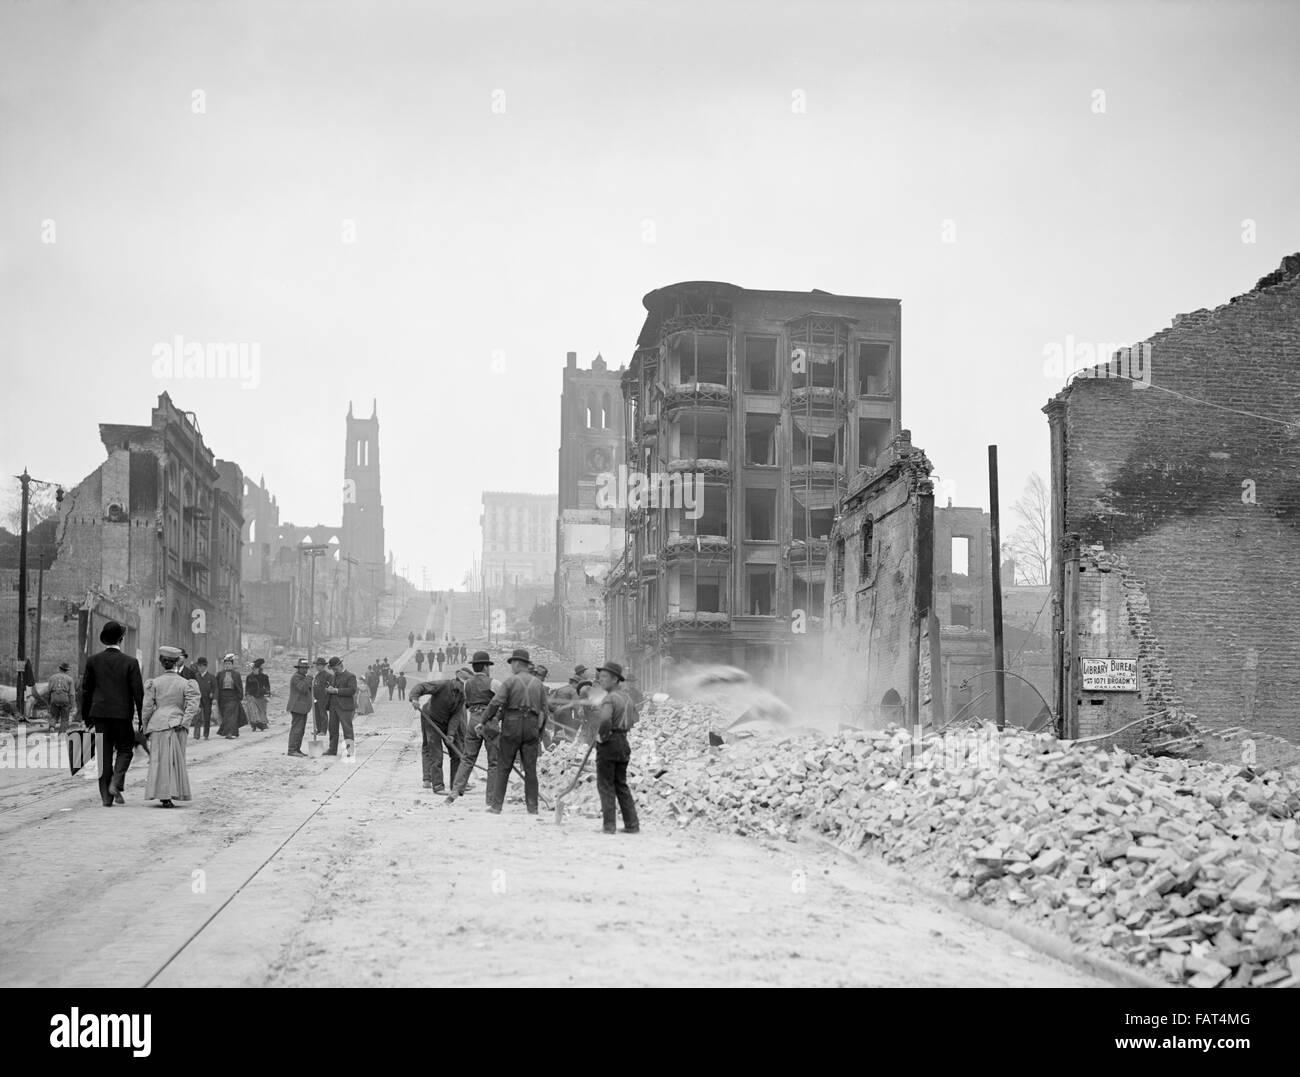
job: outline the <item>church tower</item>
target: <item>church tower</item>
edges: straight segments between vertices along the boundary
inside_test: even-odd
[[[383,567],[385,563],[385,544],[380,479],[377,406],[377,400],[372,405],[372,416],[368,419],[354,417],[350,402],[347,415],[342,524],[342,553],[356,558],[363,572],[371,566]]]

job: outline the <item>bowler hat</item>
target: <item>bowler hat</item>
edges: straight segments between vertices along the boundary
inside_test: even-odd
[[[343,665],[342,659],[337,656],[329,658],[328,664],[330,668],[337,668]]]
[[[507,660],[509,662],[520,661],[527,664],[531,664],[529,653],[525,648],[515,648]]]
[[[103,625],[99,636],[100,642],[106,645],[115,645],[120,643],[125,634],[125,628],[121,623],[111,620]]]
[[[62,671],[67,671],[70,667],[69,662],[65,661],[60,663],[58,668]]]
[[[574,667],[574,676],[580,678],[587,672],[587,666],[580,664]]]
[[[614,675],[620,681],[625,680],[622,666],[619,662],[609,661],[602,665],[597,667],[596,672],[607,671]]]
[[[490,658],[489,652],[483,650],[479,650],[474,652],[470,662],[471,665],[477,665],[481,664],[490,665],[494,664]]]

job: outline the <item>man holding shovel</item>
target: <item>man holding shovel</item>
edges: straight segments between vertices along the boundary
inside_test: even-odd
[[[639,833],[639,823],[634,800],[626,778],[630,752],[628,733],[635,720],[633,708],[622,688],[624,676],[621,664],[610,661],[597,668],[598,681],[605,694],[597,712],[596,753],[597,788],[602,808],[602,833],[611,834],[616,832],[615,802],[623,817],[625,833]]]
[[[497,778],[498,748],[496,736],[484,728],[487,708],[495,693],[489,669],[493,664],[487,651],[475,651],[470,666],[457,669],[457,678],[462,681],[466,709],[464,749],[447,802],[452,803],[464,793],[481,748],[486,746],[487,763],[486,803],[490,806]]]
[[[423,681],[410,692],[409,700],[421,717],[423,787],[437,793],[445,792],[442,758],[445,739],[448,748],[450,782],[454,784],[458,766],[463,757],[465,700],[460,679],[453,677],[449,679]],[[426,695],[428,699],[422,707],[420,700]]]

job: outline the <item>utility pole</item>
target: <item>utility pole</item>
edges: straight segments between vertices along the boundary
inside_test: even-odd
[[[27,608],[28,521],[30,504],[30,486],[33,482],[41,486],[56,485],[56,503],[60,505],[65,494],[62,486],[32,478],[25,468],[21,476],[17,476],[21,487],[18,597],[17,660],[15,664],[16,682],[16,708],[19,721],[25,721],[25,692]]]
[[[352,568],[357,560],[349,554],[345,559],[348,566],[346,600],[344,615],[344,624],[346,649],[350,650],[350,637],[352,602]]]
[[[1005,687],[1002,604],[1000,568],[1000,525],[997,456],[997,445],[990,445],[988,449],[990,496],[990,527],[994,661],[995,706],[997,727],[1000,732],[1005,727]]]
[[[310,556],[310,594],[308,606],[307,637],[307,655],[309,663],[314,659],[314,640],[315,614],[315,582],[316,562],[317,558],[329,552],[331,547],[327,544],[316,544],[302,547],[302,551]]]

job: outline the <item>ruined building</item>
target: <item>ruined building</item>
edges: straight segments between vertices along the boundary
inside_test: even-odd
[[[607,648],[653,684],[663,679],[666,659],[740,665],[780,688],[788,672],[816,653],[824,597],[828,546],[836,506],[859,468],[871,465],[900,426],[900,302],[813,292],[747,290],[723,282],[688,282],[650,292],[643,301],[648,313],[623,380],[628,484],[619,494],[627,509],[627,547],[607,587]]]
[[[165,391],[159,397],[149,425],[101,424],[99,430],[108,459],[64,497],[57,525],[57,552],[45,577],[46,596],[75,605],[79,612],[77,650],[79,663],[99,649],[98,634],[105,619],[118,619],[129,627],[124,650],[138,652],[146,677],[156,672],[158,647],[164,643],[185,647],[194,658],[240,651],[242,475],[237,464],[216,459],[204,442],[195,413],[180,411]]]
[[[1052,587],[1055,610],[1055,701],[1069,736],[1111,731],[1143,718],[1131,735],[1158,745],[1190,735],[1179,719],[1193,717],[1208,728],[1241,726],[1294,739],[1300,732],[1300,585],[1297,581],[1300,515],[1300,255],[1294,255],[1248,292],[1217,308],[1178,316],[1170,327],[1077,377],[1047,404],[1052,454]]]
[[[605,658],[603,587],[610,569],[622,554],[624,545],[624,511],[608,493],[610,481],[624,462],[624,412],[620,385],[623,368],[610,372],[604,359],[598,355],[588,370],[579,369],[575,352],[568,352],[563,373],[554,602],[556,613],[556,649],[593,667]]]

